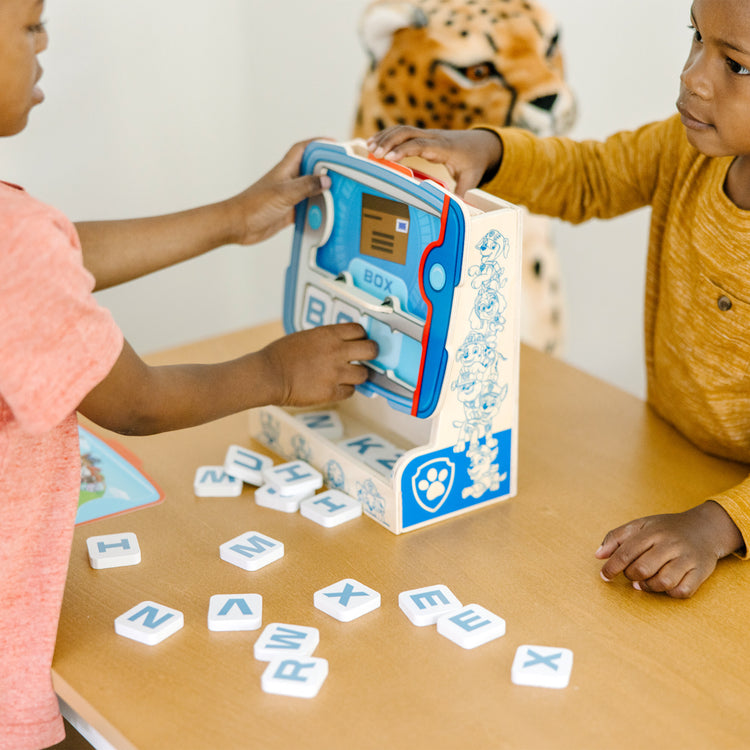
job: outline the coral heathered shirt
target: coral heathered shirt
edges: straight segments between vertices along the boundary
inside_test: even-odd
[[[78,500],[81,464],[75,411],[82,398],[106,376],[119,355],[124,341],[109,313],[98,305],[92,295],[93,278],[83,267],[79,241],[73,226],[61,213],[34,200],[20,189],[0,182],[0,750],[33,750],[59,742],[64,734],[50,671]]]
[[[704,452],[750,464],[750,211],[740,209],[726,195],[723,188],[733,157],[709,158],[690,146],[678,115],[631,132],[617,133],[603,142],[589,141],[577,142],[564,138],[538,139],[522,129],[496,130],[504,143],[504,156],[498,173],[483,189],[526,206],[534,213],[555,216],[574,223],[593,218],[609,218],[643,206],[651,206],[644,320],[648,402],[657,412]],[[745,540],[745,558],[750,551],[750,479],[712,498],[730,514]],[[602,279],[602,284],[616,284],[616,279]]]

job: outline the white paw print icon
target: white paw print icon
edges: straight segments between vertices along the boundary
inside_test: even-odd
[[[439,470],[432,466],[427,472],[426,477],[420,480],[418,484],[419,490],[424,493],[427,500],[433,500],[443,494],[446,490],[444,482],[448,479],[449,473],[448,468],[443,468]]]

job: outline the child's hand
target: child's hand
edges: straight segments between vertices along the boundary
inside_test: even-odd
[[[366,338],[365,331],[358,323],[348,323],[311,329],[285,336],[262,349],[231,360],[214,364],[187,364],[163,366],[147,366],[125,340],[120,356],[109,373],[81,402],[78,411],[102,427],[124,434],[151,434],[194,426],[251,408],[273,404],[303,406],[340,400],[352,395],[355,385],[367,380],[367,368],[357,362],[376,358],[378,351],[377,344]]]
[[[456,182],[456,194],[462,196],[466,191],[479,185],[486,173],[496,171],[502,158],[502,142],[494,132],[487,130],[422,130],[407,126],[393,126],[371,137],[368,141],[368,147],[375,157],[393,161],[397,161],[408,156],[419,156],[429,161],[444,165]]]
[[[278,388],[270,403],[285,406],[303,406],[345,399],[353,394],[355,385],[363,383],[367,378],[367,367],[356,362],[374,359],[378,353],[378,345],[367,337],[364,329],[356,322],[336,325],[324,326],[287,335],[266,347],[258,354],[265,357],[272,383]]]
[[[708,501],[682,513],[657,515],[635,520],[609,532],[596,553],[596,558],[608,560],[600,571],[602,576],[607,582],[621,572],[641,591],[664,592],[675,598],[689,598],[715,569],[717,561],[743,546],[743,539],[737,527],[723,508],[715,502]]]
[[[296,143],[278,164],[249,188],[226,202],[235,231],[235,242],[244,245],[257,243],[271,236],[294,221],[294,206],[301,201],[330,187],[330,178],[326,176],[305,175],[298,176],[303,152],[309,141]]]

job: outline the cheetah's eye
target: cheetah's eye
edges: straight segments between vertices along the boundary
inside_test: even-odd
[[[557,31],[551,39],[546,51],[544,55],[548,58],[552,57],[557,53],[559,45],[560,37],[559,31],[558,33]]]
[[[486,61],[468,66],[458,66],[446,61],[438,61],[436,64],[453,73],[460,81],[464,85],[481,85],[493,79],[503,80],[494,65],[491,61]]]
[[[489,63],[482,63],[461,69],[461,71],[468,80],[474,83],[480,83],[487,80],[493,74],[493,66]]]
[[[467,66],[460,66],[446,60],[436,60],[432,63],[431,72],[436,69],[440,69],[454,79],[460,85],[465,87],[476,86],[482,86],[492,81],[498,81],[503,82],[503,78],[497,70],[492,61],[485,61]]]

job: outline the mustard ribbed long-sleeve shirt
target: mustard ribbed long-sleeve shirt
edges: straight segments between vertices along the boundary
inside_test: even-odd
[[[526,131],[515,129],[498,130],[505,152],[499,172],[482,189],[527,207],[533,212],[577,223],[588,219],[613,217],[643,206],[652,206],[645,297],[645,348],[648,402],[654,410],[705,452],[750,464],[750,211],[739,209],[722,189],[733,157],[707,158],[688,143],[679,115],[665,121],[649,124],[635,131],[618,133],[602,142],[577,142],[563,138],[538,139]],[[750,479],[712,499],[722,505],[739,528],[746,543],[744,556],[750,544]]]

